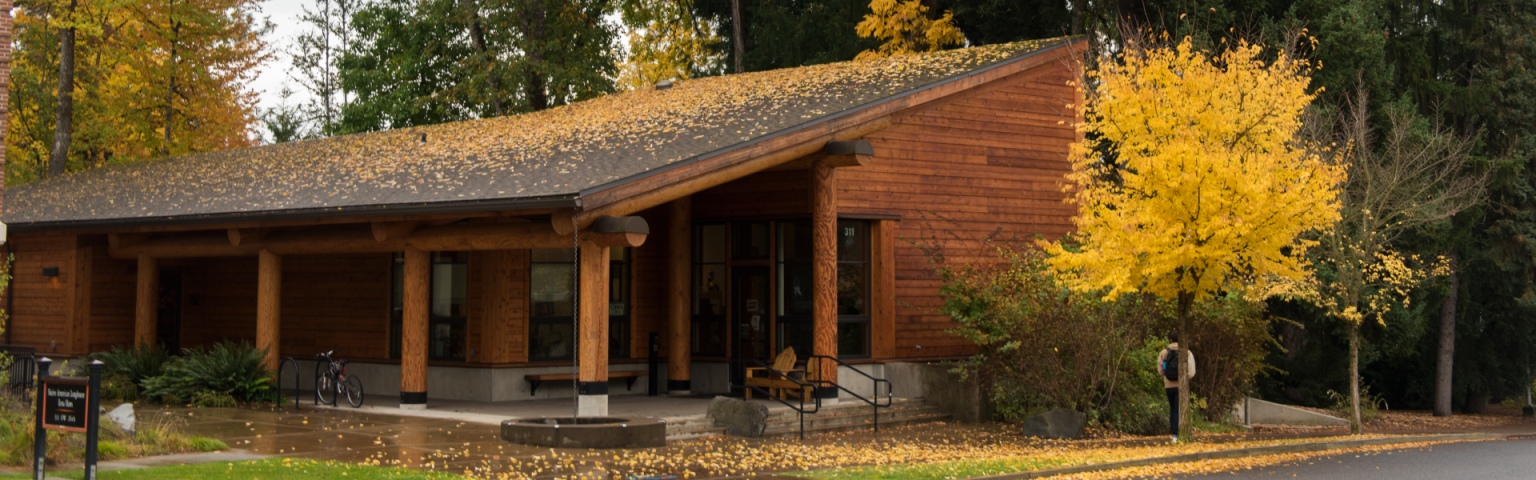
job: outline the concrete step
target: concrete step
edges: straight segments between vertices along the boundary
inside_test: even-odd
[[[819,412],[805,415],[806,434],[872,429],[875,410],[865,402],[845,402],[834,405],[824,405]],[[921,399],[894,399],[891,406],[879,408],[880,427],[908,425],[950,420],[950,415],[923,403]],[[725,434],[725,428],[715,426],[706,415],[667,418],[667,440],[680,440]],[[765,436],[798,436],[800,431],[800,420],[798,412],[775,404],[766,420]]]
[[[846,417],[840,420],[820,419],[814,422],[809,415],[806,420],[805,435],[809,436],[826,433],[850,431],[868,431],[873,429],[872,415],[859,417]],[[898,416],[887,416],[882,414],[879,424],[881,429],[903,426],[948,421],[952,419],[952,415],[934,410],[927,410]],[[764,431],[764,437],[792,437],[801,434],[798,423],[770,427]]]

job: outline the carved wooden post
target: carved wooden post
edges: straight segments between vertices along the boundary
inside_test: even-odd
[[[279,364],[282,257],[262,249],[258,256],[257,307],[257,320],[256,347],[266,351],[265,366],[269,371],[276,371]]]
[[[429,302],[430,258],[427,251],[408,246],[404,249],[402,322],[400,407],[404,409],[425,409],[427,401],[427,347]]]
[[[153,346],[157,341],[159,294],[158,259],[145,255],[139,255],[138,260],[138,265],[136,293],[134,344],[138,346]]]
[[[690,325],[691,311],[689,307],[691,272],[691,197],[683,197],[671,203],[669,219],[668,282],[668,392],[673,395],[687,395],[691,393],[691,356]]]
[[[579,261],[579,326],[578,345],[579,359],[577,416],[582,417],[608,416],[608,339],[609,263],[610,255],[609,248],[584,241],[580,244]]]
[[[813,355],[838,357],[837,333],[838,329],[837,304],[837,200],[836,170],[827,160],[817,160],[811,168],[811,194],[813,253],[813,324],[814,332]],[[824,361],[819,363],[819,379],[837,383],[837,366],[834,362]],[[836,400],[837,393],[836,387],[818,387],[817,396],[825,402]]]

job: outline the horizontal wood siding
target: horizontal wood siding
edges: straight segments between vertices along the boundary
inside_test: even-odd
[[[473,363],[499,364],[527,362],[528,352],[529,250],[524,250],[472,252],[469,260],[468,295],[468,316],[467,325],[470,349],[474,352],[467,360]]]
[[[73,280],[75,248],[76,242],[74,235],[25,233],[11,233],[9,240],[15,259],[13,266],[13,294],[10,327],[10,343],[35,347],[39,353],[68,353],[68,331],[69,293]],[[46,278],[41,272],[48,267],[57,267],[60,275]]]
[[[666,352],[668,347],[667,328],[668,316],[667,307],[668,245],[670,238],[668,227],[670,220],[667,205],[638,213],[648,222],[651,232],[642,246],[632,249],[631,269],[632,300],[631,317],[631,358],[642,360],[648,359],[649,334],[656,333],[661,347],[660,353]]]
[[[114,346],[131,344],[133,340],[137,289],[137,262],[132,260],[115,260],[110,257],[105,243],[91,246],[92,274],[91,303],[89,329],[89,347],[92,352],[109,350]]]
[[[809,215],[809,173],[803,170],[762,172],[695,194],[692,201],[695,219],[706,220],[730,218],[758,218],[805,217]],[[658,230],[664,230],[664,225],[651,222],[652,235],[657,235]],[[647,240],[647,244],[652,244],[653,238]],[[666,245],[656,244],[664,249]]]
[[[180,344],[184,348],[209,346],[222,341],[245,341],[254,344],[256,323],[257,257],[215,257],[163,263],[162,270],[180,270],[183,274],[182,287],[183,293]]]
[[[388,254],[365,255],[296,255],[282,257],[281,355],[308,359],[315,353],[335,349],[340,358],[359,359],[380,359],[388,357],[388,339],[392,257]],[[254,323],[249,334],[254,336]]]
[[[901,220],[884,223],[894,228],[895,316],[894,358],[942,357],[974,353],[973,345],[945,332],[955,325],[949,317],[939,314],[938,281],[932,266],[914,242],[942,247],[948,262],[968,262],[990,258],[983,244],[986,239],[1028,239],[1040,234],[1052,239],[1070,230],[1073,208],[1063,203],[1062,183],[1069,168],[1068,149],[1076,134],[1072,126],[1075,91],[1067,84],[1070,73],[1065,66],[1053,62],[895,116],[890,127],[868,136],[877,154],[868,166],[839,169],[839,215],[878,214],[899,216]]]

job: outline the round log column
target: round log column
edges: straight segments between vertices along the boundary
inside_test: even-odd
[[[825,160],[817,160],[811,168],[811,194],[813,253],[813,326],[814,332],[813,355],[838,357],[837,278],[837,200],[836,169]],[[819,379],[833,383],[837,382],[837,366],[833,361],[817,362],[819,369]],[[817,395],[824,403],[837,397],[836,387],[823,386],[817,388]]]
[[[134,344],[138,346],[152,346],[157,343],[158,329],[159,285],[158,259],[145,255],[139,255],[138,262],[135,315]]]
[[[403,255],[403,304],[402,319],[400,407],[404,409],[425,409],[427,401],[427,361],[430,267],[430,257],[428,251],[406,246]]]
[[[282,257],[265,250],[258,253],[257,318],[256,347],[265,351],[265,366],[269,371],[276,372],[280,356],[280,329]]]
[[[578,395],[577,416],[583,417],[608,416],[608,374],[609,320],[608,316],[610,251],[607,247],[584,241],[580,244],[579,259],[579,286]]]
[[[691,272],[691,197],[683,197],[670,203],[668,266],[668,376],[667,389],[671,395],[689,395],[691,391],[691,360],[690,323],[691,311],[689,307]]]

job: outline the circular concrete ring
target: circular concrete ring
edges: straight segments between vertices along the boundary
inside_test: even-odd
[[[617,417],[538,417],[503,420],[500,435],[503,440],[513,443],[554,448],[648,448],[665,446],[666,425],[664,420],[652,417],[621,418]]]

